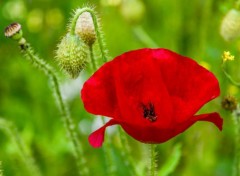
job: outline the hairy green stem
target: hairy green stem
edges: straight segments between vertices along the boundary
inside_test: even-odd
[[[31,175],[38,176],[42,176],[42,175],[39,168],[36,164],[35,160],[27,149],[26,145],[25,144],[19,134],[17,129],[14,125],[14,124],[0,117],[0,129],[2,129],[16,145],[18,149],[22,159],[27,169],[28,173],[28,175],[33,176]],[[0,176],[1,174],[1,167],[0,169]]]
[[[65,127],[69,138],[71,141],[73,145],[74,150],[74,154],[77,161],[79,175],[88,175],[88,169],[85,165],[86,162],[84,157],[83,156],[82,146],[81,146],[77,132],[74,124],[67,107],[63,100],[60,90],[59,86],[59,82],[52,67],[45,63],[45,61],[36,56],[30,47],[28,43],[24,43],[20,45],[23,53],[24,53],[26,57],[30,59],[34,65],[35,65],[47,75],[51,80],[53,84],[53,90],[55,94],[59,107],[63,121]]]
[[[0,176],[4,176],[3,175],[2,162],[3,161],[0,161]]]
[[[111,176],[115,175],[115,169],[113,163],[113,157],[112,157],[110,144],[107,140],[105,143],[106,147],[107,148],[103,147],[103,153],[104,151],[106,166],[107,164],[106,171],[107,175]],[[90,47],[89,45],[90,58],[93,71],[93,72],[97,70],[97,66],[96,61],[94,55],[93,48],[92,44]],[[104,118],[105,117],[101,116],[101,120],[104,125],[105,123]]]
[[[90,47],[89,45],[90,58],[93,71],[93,72],[97,70],[97,66],[96,61],[94,57],[93,48],[92,44]]]
[[[235,152],[234,169],[234,176],[240,176],[240,120],[240,116],[239,112],[233,112],[233,119],[235,123],[236,130],[235,139],[236,141]],[[239,109],[235,110],[238,111],[239,111]]]
[[[155,176],[156,172],[156,151],[155,153],[156,145],[154,144],[149,144],[150,148],[150,157],[149,172],[149,176]]]
[[[85,8],[77,9],[77,10],[74,17],[73,18],[70,28],[70,32],[73,36],[75,33],[76,23],[80,15],[85,12],[89,12],[91,15],[93,21],[94,27],[97,37],[98,42],[102,57],[103,61],[103,62],[107,62],[107,51],[105,47],[105,45],[103,39],[103,34],[102,34],[100,26],[98,20],[97,15],[96,15],[94,10],[88,7],[83,7]]]
[[[119,132],[120,140],[122,148],[121,153],[122,155],[125,160],[125,165],[130,168],[130,171],[131,175],[137,176],[138,175],[135,168],[133,158],[132,160],[131,154],[130,147],[129,147],[127,139],[125,134],[123,134],[123,131],[119,128],[118,127]]]

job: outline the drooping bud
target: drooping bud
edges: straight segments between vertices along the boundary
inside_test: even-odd
[[[237,109],[237,101],[235,97],[229,95],[229,96],[224,97],[221,103],[222,104],[222,108],[226,110],[231,111],[231,112]]]
[[[229,11],[223,19],[220,30],[220,33],[222,36],[226,41],[230,41],[235,39],[239,37],[240,35],[240,11],[236,10],[237,9],[233,9]]]
[[[94,25],[91,14],[88,12],[83,12],[79,17],[76,23],[75,33],[89,46],[93,45],[93,44],[96,40],[96,35]]]
[[[56,59],[58,62],[61,68],[67,72],[72,78],[77,78],[77,77],[79,74],[85,67],[88,61],[86,46],[80,39],[79,37],[75,35],[67,34],[67,35],[63,37],[60,43],[56,52]]]
[[[4,33],[6,37],[11,38],[15,40],[20,40],[22,37],[22,32],[21,25],[18,23],[14,23],[10,24],[7,28],[6,26],[5,31]]]

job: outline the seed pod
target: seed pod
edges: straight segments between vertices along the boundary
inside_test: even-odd
[[[79,17],[76,24],[75,33],[89,46],[91,46],[96,40],[96,35],[94,26],[91,14],[88,12],[83,12]]]
[[[67,36],[64,36],[60,43],[56,52],[56,59],[58,62],[61,68],[67,72],[72,78],[77,78],[77,77],[79,74],[85,67],[88,61],[87,58],[86,45],[82,42],[81,41],[78,36],[69,34],[65,35]]]
[[[236,10],[237,9],[232,9],[227,13],[223,19],[220,30],[220,33],[222,36],[226,41],[230,41],[235,39],[240,36],[240,11]]]
[[[229,96],[224,97],[221,104],[222,104],[222,108],[226,110],[231,111],[231,112],[237,109],[237,99],[236,101],[235,97],[229,95]]]
[[[18,23],[14,23],[10,24],[7,28],[6,26],[5,31],[4,33],[6,37],[11,38],[15,40],[20,40],[22,37],[22,32],[21,25]]]

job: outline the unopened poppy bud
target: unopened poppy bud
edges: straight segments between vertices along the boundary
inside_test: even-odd
[[[231,111],[231,112],[237,109],[237,99],[236,101],[235,97],[229,95],[229,96],[224,97],[221,104],[222,104],[222,108],[226,110]]]
[[[235,39],[240,36],[240,11],[236,10],[237,9],[233,9],[229,11],[223,19],[220,30],[220,32],[222,36],[226,41],[230,41]]]
[[[91,14],[88,12],[83,12],[79,17],[76,24],[75,33],[89,46],[91,46],[96,40],[96,35],[94,26]]]
[[[61,68],[67,72],[72,78],[76,78],[79,74],[85,67],[88,61],[87,60],[86,46],[85,45],[79,38],[79,37],[75,35],[67,34],[68,35],[64,36],[60,43],[56,52],[56,59],[58,62]]]
[[[5,31],[4,33],[6,37],[11,38],[15,40],[20,40],[22,37],[22,32],[21,25],[18,23],[14,23],[10,24],[7,28],[6,26]]]

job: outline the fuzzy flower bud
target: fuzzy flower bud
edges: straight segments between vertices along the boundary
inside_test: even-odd
[[[86,46],[85,45],[79,38],[79,37],[75,35],[67,34],[68,35],[64,36],[60,43],[56,52],[56,59],[58,62],[61,68],[67,72],[72,78],[77,78],[77,77],[79,74],[85,67],[88,61],[87,60]]]
[[[240,11],[236,10],[237,9],[233,9],[229,11],[223,19],[220,30],[220,32],[222,36],[226,41],[230,41],[235,39],[240,36]]]
[[[231,111],[231,112],[237,109],[237,101],[235,97],[229,95],[229,96],[224,97],[221,104],[222,104],[222,108],[226,110]]]
[[[5,31],[4,33],[6,37],[11,38],[15,40],[20,40],[22,37],[22,32],[21,25],[18,23],[14,23],[10,24],[7,28],[6,26]]]
[[[96,35],[94,26],[92,18],[90,13],[88,12],[83,12],[79,17],[76,23],[75,33],[89,46],[93,45],[93,44],[96,40]]]

